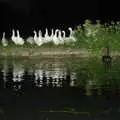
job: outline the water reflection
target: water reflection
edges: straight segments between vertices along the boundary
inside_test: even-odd
[[[120,99],[120,77],[119,75],[120,71],[120,67],[119,58],[114,62],[110,65],[103,64],[101,60],[97,59],[84,59],[77,57],[73,57],[71,58],[64,58],[54,59],[56,58],[48,59],[34,59],[36,60],[28,59],[18,59],[14,60],[12,59],[8,59],[0,60],[0,120],[43,120],[54,120],[59,119],[63,120],[67,119],[74,120],[89,120],[93,119],[98,120],[105,120],[111,118],[111,120],[115,120],[120,119],[120,113],[119,115],[120,105],[119,103]],[[81,114],[74,114],[75,111]],[[67,110],[69,112],[63,112]],[[89,115],[85,114],[89,112]]]
[[[21,63],[18,63],[14,60],[1,60],[1,63],[3,63],[0,70],[1,77],[2,79],[1,88],[11,88],[16,91],[22,89],[26,84],[26,88],[27,87],[31,85],[32,88],[32,84],[35,87],[52,87],[50,88],[59,87],[74,87],[75,85],[76,77],[76,73],[74,72],[68,72],[67,68],[57,67],[60,66],[56,63],[55,63],[50,67],[48,62],[48,64],[47,64],[49,67],[46,68],[48,69],[43,68],[43,64],[40,64],[36,67],[35,68],[36,64],[35,63],[33,68],[29,68],[29,66],[25,67],[25,65],[20,62]]]
[[[19,91],[27,89],[40,88],[79,88],[87,95],[92,95],[94,94],[101,95],[107,91],[116,91],[117,94],[119,94],[120,83],[119,80],[120,79],[119,74],[120,70],[118,66],[119,62],[118,64],[114,63],[110,64],[112,65],[107,65],[103,63],[99,60],[94,59],[90,60],[82,59],[78,58],[76,59],[72,59],[69,61],[70,59],[47,60],[33,60],[27,59],[15,60],[9,59],[0,60],[0,80],[1,78],[0,85],[1,83],[0,88],[3,89],[5,88],[10,89],[14,91]]]

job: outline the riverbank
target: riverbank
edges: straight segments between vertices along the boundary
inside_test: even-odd
[[[68,48],[60,47],[56,48],[58,47],[37,47],[31,48],[33,47],[29,48],[31,47],[27,48],[28,47],[13,46],[15,47],[4,47],[0,48],[0,58],[9,57],[15,58],[22,57],[32,58],[47,57],[55,57],[55,56],[59,57],[63,56],[61,57],[70,56],[77,56],[85,58],[85,57],[89,57],[94,56],[100,57],[103,55],[99,53],[99,54],[90,52],[86,49]],[[118,51],[114,51],[109,54],[112,56],[120,56],[120,52]]]
[[[1,47],[0,50],[0,57],[20,57],[18,56],[25,57],[33,57],[48,56],[64,56],[69,55],[67,56],[72,55],[78,55],[83,57],[87,57],[89,56],[89,52],[85,49],[77,49],[73,48],[57,47],[27,47],[29,48],[25,47],[19,46],[16,46],[12,47]]]
[[[0,58],[9,57],[15,58],[24,57],[31,58],[48,57],[56,57],[54,56],[58,57],[73,56],[77,56],[85,58],[89,57],[93,57],[95,56],[100,57],[104,54],[102,52],[94,51],[91,50],[91,51],[85,48],[80,48],[76,46],[65,46],[61,45],[57,46],[51,45],[45,45],[40,47],[35,45],[27,45],[19,46],[11,44],[11,45],[6,47],[0,46]],[[118,51],[110,51],[110,55],[113,56],[120,56],[120,52]]]

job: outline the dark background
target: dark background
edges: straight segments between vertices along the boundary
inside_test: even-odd
[[[119,20],[120,18],[120,10],[119,3],[115,1],[103,1],[103,2],[99,0],[81,0],[77,1],[73,0],[69,1],[63,0],[58,1],[58,0],[10,0],[0,0],[0,17],[1,15],[0,24],[0,31],[2,32],[4,31],[10,33],[10,32],[13,28],[15,29],[19,29],[22,33],[27,35],[29,33],[30,35],[35,28],[36,30],[40,29],[44,30],[46,27],[50,29],[51,28],[59,28],[64,29],[66,30],[69,26],[74,27],[79,24],[83,23],[85,19],[89,19],[93,20],[93,22],[97,19],[99,19],[103,22],[111,20]]]

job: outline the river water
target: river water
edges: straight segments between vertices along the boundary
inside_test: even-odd
[[[65,56],[63,57],[56,57],[33,59],[22,58],[16,59],[10,59],[8,58],[0,59],[0,120],[81,120],[119,120],[120,118],[120,66],[120,59],[119,57],[113,60],[111,64],[106,64],[101,61],[101,59],[95,58],[82,58],[78,56]]]

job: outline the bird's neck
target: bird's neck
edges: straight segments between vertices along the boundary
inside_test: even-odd
[[[70,28],[70,33],[69,37],[73,36],[72,35],[72,30]]]
[[[63,36],[65,39],[66,34],[65,36],[65,32],[63,32]]]
[[[12,36],[16,37],[15,36],[15,33],[14,30]]]
[[[34,33],[34,37],[37,37],[37,33],[35,31]]]
[[[57,32],[59,31],[55,31],[55,35],[57,38]]]
[[[59,31],[59,37],[61,37],[61,31]]]
[[[52,29],[51,36],[55,35],[54,34],[53,31]]]

